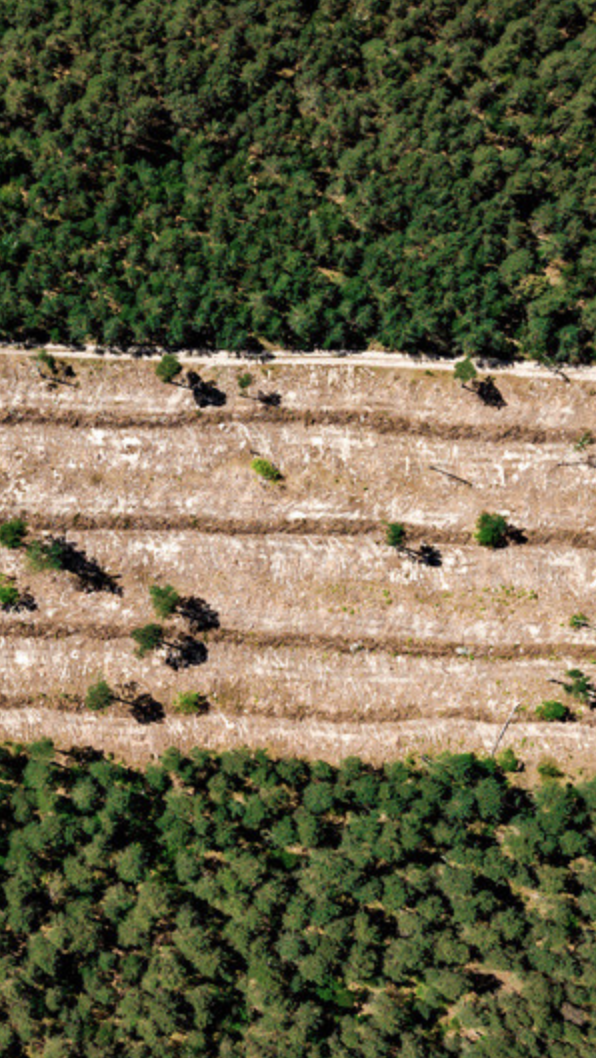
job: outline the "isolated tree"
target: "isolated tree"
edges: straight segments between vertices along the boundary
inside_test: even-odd
[[[386,527],[386,535],[385,539],[387,544],[394,548],[401,549],[405,546],[406,534],[406,529],[402,523],[388,523]]]
[[[574,630],[579,630],[590,627],[590,621],[587,616],[582,613],[575,613],[569,620],[569,626]]]
[[[175,377],[179,375],[183,369],[176,356],[166,353],[161,358],[155,369],[156,376],[165,383],[171,383]]]
[[[158,617],[165,619],[170,616],[176,609],[180,601],[180,597],[176,590],[170,585],[163,586],[153,585],[149,588],[149,592],[154,609]]]
[[[256,474],[265,479],[274,482],[282,480],[283,476],[277,467],[268,460],[263,458],[254,458],[251,463],[251,468]]]
[[[137,644],[136,655],[142,658],[147,654],[161,647],[164,642],[164,635],[162,626],[154,623],[150,623],[132,631],[131,636]]]
[[[0,524],[0,544],[10,549],[17,549],[21,547],[27,532],[27,528],[25,520],[21,518],[16,518]]]
[[[177,713],[184,715],[196,715],[203,714],[209,711],[210,704],[206,695],[196,692],[182,692],[177,697],[174,708]]]
[[[247,389],[252,384],[253,380],[253,376],[249,372],[245,372],[238,376],[237,379],[238,385],[241,390]]]
[[[15,584],[2,575],[0,575],[0,608],[4,610],[14,609],[18,605],[20,598],[20,594],[18,589]]]
[[[570,715],[570,711],[562,702],[553,700],[545,700],[535,710],[536,715],[539,719],[547,721],[555,721],[562,722],[568,719]]]
[[[51,540],[34,540],[26,547],[26,557],[30,567],[33,572],[37,572],[53,570],[60,570],[64,568],[64,546],[61,540],[57,539]]]
[[[95,684],[90,685],[87,691],[85,699],[85,704],[87,708],[93,711],[103,711],[111,705],[114,699],[114,694],[107,682],[103,679],[99,679]]]
[[[479,517],[476,524],[475,538],[480,545],[494,549],[502,547],[506,545],[508,536],[509,528],[506,520],[502,515],[494,513],[483,512]]]
[[[47,353],[47,351],[42,349],[37,352],[34,358],[34,360],[39,370],[43,367],[47,368],[53,376],[59,374],[59,367],[56,358],[51,354]]]
[[[465,386],[466,384],[476,378],[478,373],[469,355],[457,362],[454,368],[454,378],[462,383],[462,388],[470,388]]]
[[[576,698],[585,703],[588,703],[594,697],[595,691],[590,679],[580,670],[577,669],[567,670],[566,675],[571,682],[562,684],[565,689],[571,696]]]

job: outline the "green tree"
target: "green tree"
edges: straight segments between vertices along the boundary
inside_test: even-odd
[[[462,383],[462,388],[466,388],[466,384],[477,377],[477,371],[469,355],[457,362],[454,368],[454,378]]]
[[[17,549],[21,547],[27,532],[27,528],[25,520],[21,518],[16,518],[0,524],[0,544],[10,549]]]
[[[207,696],[198,692],[181,692],[177,697],[174,708],[177,713],[184,715],[198,715],[203,714],[209,711],[209,702]]]
[[[176,356],[166,353],[161,358],[155,369],[156,376],[164,383],[172,383],[174,379],[179,375],[182,370],[182,366]]]
[[[157,616],[164,619],[174,613],[180,601],[180,597],[177,591],[170,585],[166,585],[162,587],[155,585],[149,587],[149,592],[154,609]]]
[[[94,711],[103,711],[111,705],[114,699],[114,694],[107,682],[102,678],[95,683],[89,686],[86,693],[85,702],[86,707]]]
[[[251,463],[251,469],[259,476],[269,481],[278,482],[282,480],[283,476],[277,467],[268,460],[261,458],[254,458]]]
[[[406,539],[406,529],[402,523],[388,523],[386,527],[386,543],[390,546],[399,549],[404,547]]]
[[[505,546],[508,538],[509,528],[506,520],[502,515],[483,512],[479,517],[476,524],[475,538],[480,545],[494,549]]]
[[[160,648],[164,642],[164,634],[162,626],[154,623],[149,624],[133,630],[131,636],[137,644],[136,656],[140,658],[144,657],[148,653]]]

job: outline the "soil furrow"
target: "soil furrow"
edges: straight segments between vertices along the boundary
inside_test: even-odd
[[[153,415],[106,411],[100,412],[54,409],[50,412],[34,407],[6,408],[0,411],[0,425],[69,426],[73,428],[148,429],[175,429],[191,425],[200,430],[224,423],[252,423],[299,424],[308,427],[333,426],[356,426],[384,434],[402,434],[446,440],[479,440],[493,443],[508,442],[520,442],[539,445],[550,443],[573,443],[577,438],[577,429],[563,428],[549,429],[520,424],[478,423],[450,423],[398,416],[382,411],[340,409],[324,409],[263,408],[256,406],[240,410],[210,410],[204,414],[198,414],[196,408],[186,411]]]
[[[173,514],[166,517],[147,514],[66,514],[55,517],[42,515],[22,508],[19,512],[33,531],[61,533],[71,530],[86,531],[124,531],[137,532],[194,531],[208,535],[267,536],[273,534],[309,537],[349,536],[354,537],[375,534],[384,535],[384,525],[377,520],[357,517],[351,518],[314,518],[295,516],[287,519],[243,520],[201,517],[193,515]],[[524,529],[525,544],[532,546],[554,545],[562,547],[596,549],[596,531],[561,528],[548,529]],[[404,522],[409,548],[412,549],[431,538],[434,545],[464,546],[473,542],[473,533],[466,531]],[[0,510],[0,522],[14,516],[14,510]]]
[[[467,646],[462,648],[462,642],[427,638],[417,639],[410,637],[351,637],[295,632],[248,631],[231,628],[220,628],[198,636],[211,644],[220,643],[253,648],[259,650],[286,648],[352,655],[362,651],[369,653],[384,653],[399,657],[447,658],[460,655],[479,660],[511,660],[519,658],[549,658],[563,657],[578,660],[592,660],[596,653],[596,645],[574,643],[565,641],[534,643],[514,643],[499,645],[476,644],[467,637]],[[119,640],[130,638],[130,628],[116,624],[62,625],[48,621],[34,622],[16,619],[0,626],[0,642],[5,638],[64,640],[73,637],[91,642]]]

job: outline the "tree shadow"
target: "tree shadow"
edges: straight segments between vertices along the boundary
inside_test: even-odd
[[[508,405],[491,376],[488,376],[484,379],[473,382],[474,390],[484,405],[500,409]]]
[[[15,612],[35,612],[38,608],[36,601],[30,592],[25,592],[20,595],[17,603],[13,608]]]
[[[226,394],[211,382],[206,382],[202,380],[199,374],[193,371],[188,371],[186,377],[187,386],[191,390],[193,398],[198,407],[202,408],[209,406],[220,407],[226,404],[227,400]]]
[[[163,705],[152,697],[150,693],[143,693],[134,698],[131,704],[131,714],[136,721],[141,724],[146,724],[162,722],[165,716],[165,711]]]
[[[190,631],[194,634],[221,627],[218,613],[204,600],[197,597],[192,596],[181,599],[177,605],[176,610],[189,624]]]
[[[256,397],[257,401],[267,407],[279,407],[281,404],[281,395],[277,392],[271,392],[267,393],[259,390]]]
[[[165,659],[165,663],[170,667],[176,671],[190,667],[203,664],[207,661],[208,655],[208,651],[206,645],[202,642],[195,639],[191,636],[183,635],[175,642],[168,645],[168,652]]]
[[[74,544],[64,538],[55,538],[51,541],[60,544],[60,558],[61,568],[68,572],[72,573],[77,577],[79,590],[89,593],[102,591],[121,596],[123,591],[116,578],[106,572],[95,559],[88,558],[85,552]]]
[[[504,546],[510,543],[512,544],[519,545],[527,543],[528,538],[524,530],[515,526],[509,525],[507,529],[506,538]]]
[[[69,757],[78,763],[85,764],[95,763],[104,759],[103,753],[99,750],[90,746],[70,747],[68,753]]]
[[[421,544],[419,549],[418,556],[418,561],[422,564],[431,567],[442,567],[442,558],[440,550],[432,545]]]

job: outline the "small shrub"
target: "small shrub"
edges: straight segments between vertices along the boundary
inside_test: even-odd
[[[183,692],[178,695],[175,705],[175,711],[180,714],[185,715],[194,715],[207,713],[209,709],[209,702],[205,695],[195,692]]]
[[[170,584],[163,587],[157,585],[153,585],[148,589],[155,612],[159,618],[167,618],[174,612],[180,600],[180,596]]]
[[[94,684],[90,685],[86,693],[85,702],[86,707],[94,711],[102,711],[109,707],[114,699],[113,692],[105,680],[102,679]]]
[[[182,367],[176,356],[169,354],[164,354],[155,369],[156,376],[165,383],[171,383],[176,376],[182,371]]]
[[[243,390],[247,388],[253,383],[253,377],[248,371],[238,376],[237,380],[240,389]]]
[[[571,683],[563,683],[564,689],[573,697],[575,697],[582,701],[587,703],[594,694],[594,689],[588,677],[581,671],[581,670],[573,669],[567,671],[566,675],[571,679]]]
[[[6,577],[2,576],[0,579],[0,608],[3,610],[9,610],[15,608],[18,604],[20,600],[20,595],[16,585],[10,582]]]
[[[576,451],[582,451],[586,448],[590,446],[594,443],[594,437],[591,431],[587,430],[579,438],[577,442],[573,446]]]
[[[496,758],[499,766],[503,772],[508,773],[517,772],[520,768],[520,763],[513,750],[509,746]]]
[[[483,512],[479,517],[476,524],[476,531],[474,535],[477,542],[482,546],[488,547],[493,549],[505,546],[507,542],[508,530],[508,525],[506,520],[502,515]]]
[[[538,772],[542,779],[554,779],[561,778],[563,774],[557,765],[553,760],[543,760],[538,766]]]
[[[561,701],[547,700],[537,707],[535,711],[537,717],[542,720],[546,721],[565,722],[569,717],[569,710]]]
[[[136,656],[143,658],[148,653],[161,647],[163,643],[163,630],[161,626],[156,624],[151,623],[132,631],[131,635],[137,644]]]
[[[269,461],[262,458],[254,458],[251,463],[251,469],[259,476],[267,480],[275,482],[282,480],[282,473]]]
[[[459,381],[461,381],[463,386],[468,382],[477,377],[477,371],[469,355],[462,360],[456,363],[454,369],[454,378]]]
[[[404,546],[406,537],[406,530],[402,523],[389,523],[386,528],[386,542],[390,547],[399,548]]]
[[[26,556],[30,569],[34,572],[39,572],[51,570],[59,570],[64,568],[64,563],[63,546],[60,540],[43,541],[35,540],[26,547]]]
[[[34,359],[39,367],[46,367],[53,375],[57,375],[59,370],[57,361],[53,355],[48,353],[44,350],[39,350]]]
[[[20,518],[16,518],[0,524],[0,544],[10,549],[16,549],[20,548],[27,532],[26,522]]]
[[[573,615],[569,620],[569,626],[574,630],[580,630],[585,628],[590,627],[590,622],[588,618],[582,613],[578,613]]]

